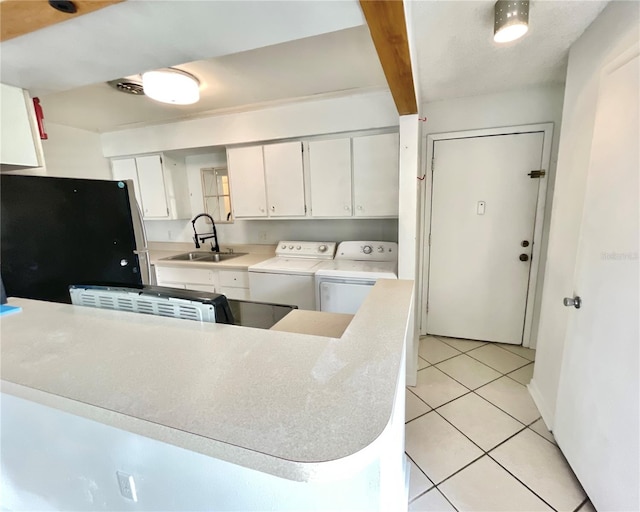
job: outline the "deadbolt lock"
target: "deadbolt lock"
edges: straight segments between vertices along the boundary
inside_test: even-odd
[[[520,254],[519,258],[521,262],[522,261],[525,262],[529,260],[529,256],[528,255],[523,253],[524,254]]]
[[[525,240],[524,239],[521,243],[521,246],[524,247],[528,247],[530,245],[529,241]]]

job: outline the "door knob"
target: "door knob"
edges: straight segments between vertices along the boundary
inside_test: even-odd
[[[529,256],[528,255],[523,253],[524,254],[520,254],[519,258],[521,262],[522,261],[525,262],[529,260]]]
[[[582,301],[581,302],[581,297],[577,296],[576,296],[572,298],[570,297],[564,297],[563,302],[564,306],[569,307],[573,306],[577,309],[580,309]]]
[[[524,247],[528,247],[530,243],[528,242],[530,241],[524,240],[521,242],[521,246]]]

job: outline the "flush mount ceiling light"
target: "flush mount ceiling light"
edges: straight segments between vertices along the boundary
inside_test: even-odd
[[[188,105],[198,102],[200,97],[199,90],[199,82],[195,77],[188,73],[172,68],[150,71],[142,73],[142,82],[145,95],[157,101],[165,103],[180,105]]]
[[[498,43],[504,43],[516,40],[524,35],[528,30],[529,8],[529,1],[521,0],[498,0],[495,5],[494,41]]]

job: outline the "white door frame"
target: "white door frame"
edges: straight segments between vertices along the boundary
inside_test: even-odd
[[[532,320],[537,287],[537,278],[539,270],[541,253],[541,243],[543,231],[547,186],[550,176],[550,167],[553,127],[553,123],[533,124],[496,128],[429,134],[427,138],[426,157],[423,161],[423,173],[426,183],[422,194],[420,214],[423,228],[420,233],[419,253],[422,263],[419,267],[419,273],[420,293],[418,298],[420,302],[420,335],[426,334],[427,322],[426,306],[428,297],[429,254],[430,248],[428,243],[431,226],[431,201],[433,189],[433,178],[432,171],[434,143],[440,140],[470,138],[475,137],[543,132],[542,168],[546,170],[546,176],[540,180],[534,225],[534,230],[532,250],[532,262],[529,278],[524,327],[523,346],[529,347],[531,343]]]

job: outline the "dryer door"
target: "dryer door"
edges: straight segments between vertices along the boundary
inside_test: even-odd
[[[355,314],[376,282],[372,281],[344,282],[346,281],[321,281],[319,284],[319,296],[320,302],[319,307],[320,311],[350,314]]]

